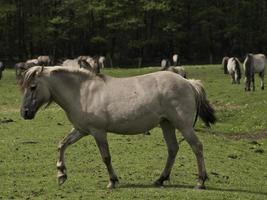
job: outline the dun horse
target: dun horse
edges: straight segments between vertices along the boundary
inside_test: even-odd
[[[240,84],[241,74],[241,69],[239,60],[235,57],[232,57],[228,59],[227,68],[228,73],[231,75],[232,79],[232,84]]]
[[[166,165],[159,178],[155,181],[155,185],[163,185],[164,181],[168,180],[178,151],[178,145],[176,137],[175,130],[179,129],[185,139],[191,147],[197,159],[198,173],[198,180],[197,189],[205,189],[204,183],[207,177],[207,173],[205,167],[202,144],[197,137],[193,128],[198,114],[208,127],[216,121],[214,110],[208,102],[204,89],[200,81],[194,80],[187,80],[174,73],[162,71],[134,77],[124,78],[116,78],[104,75],[97,75],[85,69],[76,69],[60,67],[53,67],[53,68],[37,66],[29,69],[26,73],[22,85],[24,92],[24,96],[21,108],[21,114],[24,119],[33,119],[35,115],[41,106],[47,103],[55,102],[64,110],[73,127],[72,131],[59,143],[59,157],[57,162],[58,176],[58,183],[63,184],[67,178],[66,168],[64,160],[64,153],[67,147],[85,136],[89,134],[93,136],[96,142],[103,160],[107,168],[109,176],[109,181],[108,188],[114,188],[118,181],[118,177],[115,172],[112,165],[107,138],[107,133],[109,132],[128,135],[141,134],[160,124],[168,150],[168,155]]]
[[[245,91],[250,91],[251,89],[251,81],[252,83],[252,87],[254,92],[255,90],[255,82],[254,77],[255,73],[258,73],[260,77],[261,81],[261,89],[264,90],[264,81],[265,69],[267,62],[266,56],[263,54],[247,54],[246,58],[243,65],[245,73]]]

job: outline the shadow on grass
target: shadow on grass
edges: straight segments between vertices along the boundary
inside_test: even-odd
[[[161,187],[156,187],[155,185],[151,184],[126,184],[124,185],[120,185],[119,188],[138,188],[142,189],[149,188],[163,188],[161,189],[167,188],[169,188],[192,189],[193,191],[194,187],[193,185],[182,185],[178,184],[172,185],[165,185]],[[211,191],[228,192],[237,192],[241,193],[254,194],[267,196],[267,192],[259,192],[242,189],[235,189],[223,188],[207,187],[207,189],[203,191]]]

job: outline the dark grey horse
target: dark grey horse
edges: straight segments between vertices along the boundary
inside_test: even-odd
[[[3,63],[3,62],[0,61],[0,81],[2,77],[2,73],[5,69],[5,67]]]

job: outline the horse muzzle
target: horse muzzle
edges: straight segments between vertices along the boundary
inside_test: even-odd
[[[21,111],[21,116],[26,120],[30,120],[34,118],[35,114],[35,112],[34,111],[29,109],[30,108],[22,108]]]

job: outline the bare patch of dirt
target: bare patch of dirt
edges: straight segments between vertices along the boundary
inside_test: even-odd
[[[267,137],[267,130],[261,130],[263,131],[259,131],[252,133],[239,133],[231,135],[229,135],[226,137],[234,140],[248,139],[246,140],[257,140],[266,139]]]
[[[221,136],[229,139],[236,140],[248,140],[255,141],[265,139],[267,138],[267,129],[259,131],[248,133],[240,133],[230,134],[221,132],[217,132],[212,130],[202,129],[196,129],[196,131],[205,132],[219,136]]]

